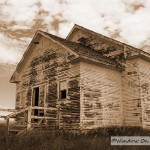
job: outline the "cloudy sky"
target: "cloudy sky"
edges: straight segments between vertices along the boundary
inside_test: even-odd
[[[15,85],[9,83],[9,79],[17,64],[18,63],[31,40],[35,32],[39,29],[62,37],[66,37],[66,36],[71,29],[75,23],[100,33],[116,39],[142,49],[150,53],[150,0],[23,0],[0,0],[0,107],[8,107],[13,108],[15,103]]]

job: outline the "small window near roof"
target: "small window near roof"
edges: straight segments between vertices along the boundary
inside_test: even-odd
[[[67,81],[60,81],[59,86],[59,98],[62,99],[66,99],[67,97]]]
[[[39,42],[34,42],[34,44],[39,44]]]

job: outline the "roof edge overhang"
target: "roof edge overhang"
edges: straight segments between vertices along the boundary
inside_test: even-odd
[[[90,60],[86,58],[80,57],[77,58],[72,60],[71,59],[70,63],[74,63],[83,62],[91,63],[97,65],[98,65],[109,68],[110,69],[114,69],[112,70],[116,69],[114,70],[119,71],[121,72],[125,70],[125,68],[123,65],[122,67],[120,66],[116,67],[116,65],[112,65],[101,62],[93,61],[95,60]]]
[[[26,56],[26,55],[30,49],[30,48],[38,34],[40,34],[45,37],[58,44],[64,48],[68,50],[72,53],[77,57],[79,57],[79,55],[75,52],[71,50],[71,49],[60,43],[54,39],[49,36],[46,35],[46,33],[45,35],[43,31],[37,30],[31,41],[23,55],[23,56],[17,66],[11,78],[10,79],[10,83],[16,83],[20,81],[18,80],[16,80],[16,76],[18,76],[18,71],[21,66],[21,65],[23,62]]]
[[[39,31],[40,30],[37,30],[32,39],[26,50],[23,55],[20,61],[16,67],[16,68],[13,74],[10,79],[10,83],[16,83],[20,81],[16,80],[16,74],[18,74],[17,71],[18,70],[20,66],[23,61],[24,58],[31,46],[31,45],[36,37]]]
[[[148,60],[146,61],[150,62],[150,56],[145,55],[144,53],[140,53],[140,54],[126,58],[126,60],[130,60],[138,58],[140,58],[144,60]]]
[[[62,44],[56,40],[51,37],[47,35],[42,31],[39,30],[39,33],[45,37],[51,40],[61,46],[66,49],[72,53],[76,56],[78,57],[79,55],[75,52],[66,46]]]
[[[68,40],[71,35],[74,31],[75,28],[78,28],[78,25],[76,24],[75,23],[71,30],[68,34],[65,39],[67,39]]]

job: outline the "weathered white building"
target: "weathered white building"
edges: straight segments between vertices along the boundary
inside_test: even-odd
[[[150,125],[150,54],[141,50],[120,42],[97,33],[77,25],[74,25],[73,29],[71,30],[66,39],[61,38],[42,31],[37,31],[16,69],[10,81],[16,84],[16,109],[21,113],[26,110],[28,110],[28,115],[24,112],[24,121],[26,120],[28,128],[32,127],[32,123],[42,123],[48,126],[52,126],[61,129],[91,129],[100,127],[115,126],[140,126],[148,129]]]

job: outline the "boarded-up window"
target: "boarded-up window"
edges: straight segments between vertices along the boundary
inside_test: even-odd
[[[26,99],[26,93],[27,92],[23,91],[21,92],[20,93],[20,105],[24,106]]]
[[[60,99],[66,99],[67,97],[67,81],[60,81],[59,86],[59,95]]]

